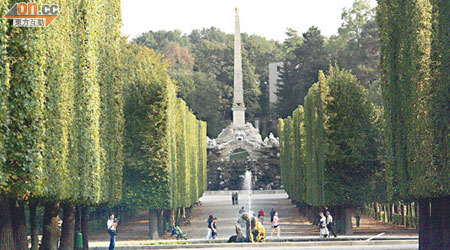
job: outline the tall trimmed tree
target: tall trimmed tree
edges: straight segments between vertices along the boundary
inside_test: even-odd
[[[394,199],[419,199],[419,249],[448,249],[450,236],[448,225],[449,218],[448,214],[449,204],[450,185],[448,181],[448,132],[449,128],[448,115],[448,67],[449,63],[448,56],[449,39],[448,35],[450,6],[448,1],[432,1],[418,0],[401,2],[395,1],[380,1],[377,15],[382,45],[383,95],[385,103],[387,130],[388,176],[390,196]]]

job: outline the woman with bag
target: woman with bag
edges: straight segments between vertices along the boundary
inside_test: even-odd
[[[324,236],[325,239],[327,237],[329,233],[327,227],[326,217],[324,216],[323,212],[320,212],[320,218],[318,223],[320,234],[320,236]]]

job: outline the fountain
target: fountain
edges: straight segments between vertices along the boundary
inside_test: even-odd
[[[246,171],[244,176],[243,189],[248,191],[248,210],[251,215],[251,204],[252,186],[252,175],[251,171],[247,170]]]

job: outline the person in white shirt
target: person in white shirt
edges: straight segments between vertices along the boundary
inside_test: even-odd
[[[325,239],[327,237],[329,233],[327,227],[326,220],[326,218],[323,213],[324,212],[320,212],[319,214],[320,218],[318,224],[321,237],[322,235]]]
[[[118,220],[115,220],[114,218],[114,214],[111,214],[108,221],[107,220],[107,225],[108,231],[110,235],[110,241],[109,250],[113,250],[115,246],[115,237],[117,233]]]
[[[337,236],[334,231],[333,224],[333,218],[330,213],[331,212],[327,211],[326,214],[327,219],[326,217],[327,228],[329,232],[330,232],[329,237],[331,237],[331,233],[333,234],[336,239]]]

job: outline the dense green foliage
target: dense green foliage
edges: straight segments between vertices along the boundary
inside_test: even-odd
[[[2,193],[23,198],[32,196],[43,201],[64,202],[79,204],[100,204],[119,201],[121,194],[122,148],[122,126],[123,122],[120,79],[118,75],[120,35],[120,16],[119,1],[58,1],[58,5],[65,10],[52,25],[45,29],[28,29],[12,27],[2,19],[2,80],[1,85],[2,131],[9,131],[5,134],[1,133],[0,150],[2,164]]]
[[[288,117],[299,104],[303,105],[304,98],[312,84],[317,81],[317,72],[320,70],[326,70],[330,62],[333,64],[336,63],[344,69],[351,70],[364,87],[368,90],[368,95],[370,100],[378,105],[382,105],[381,92],[380,70],[379,67],[380,44],[374,11],[375,10],[370,8],[369,0],[355,0],[352,7],[342,11],[342,23],[337,35],[326,38],[320,35],[320,31],[316,28],[312,27],[300,37],[295,30],[289,28],[286,33],[288,37],[283,44],[284,47],[282,76],[283,84],[278,87],[278,102],[276,115],[280,117]]]
[[[448,131],[449,127],[448,116],[449,95],[448,84],[448,57],[447,53],[449,48],[448,27],[449,6],[447,1],[423,1],[419,0],[402,3],[394,1],[380,1],[378,9],[378,21],[382,46],[383,92],[386,120],[389,192],[390,196],[399,199],[406,199],[441,196],[450,194],[448,162]]]
[[[61,0],[57,2],[62,11],[52,25],[41,29],[13,27],[7,20],[0,20],[0,58],[2,62],[0,69],[0,198],[23,204],[23,200],[31,200],[45,206],[43,248],[55,248],[56,217],[61,203],[67,208],[82,206],[86,219],[88,206],[97,205],[111,206],[119,203],[124,192],[126,202],[134,207],[166,209],[189,206],[196,202],[206,188],[206,123],[198,120],[181,99],[177,98],[177,88],[167,72],[167,65],[149,49],[127,43],[121,36],[120,0],[94,1],[79,0],[75,1]],[[189,68],[189,60],[183,60],[183,49],[178,53],[172,53],[172,57],[185,68]],[[73,238],[73,221],[68,221],[64,239]],[[0,5],[2,13],[17,1],[2,1]],[[11,224],[3,224],[0,231],[12,233]],[[5,242],[1,239],[0,244],[12,249],[16,243]],[[12,222],[25,229],[24,220]],[[124,181],[122,169],[125,160],[126,164]],[[5,211],[7,217],[15,211]],[[125,187],[122,191],[122,180]]]
[[[288,117],[285,119],[279,119],[279,125],[278,123],[280,138],[280,155],[281,175],[282,183],[290,198],[298,202],[300,202],[304,200],[306,190],[305,165],[305,154],[304,150],[305,144],[304,113],[303,106],[299,106],[293,113],[292,117]]]
[[[324,204],[324,199],[323,195],[324,189],[324,178],[325,160],[327,145],[325,142],[325,129],[324,124],[325,120],[324,113],[324,103],[325,95],[328,90],[328,86],[323,84],[323,73],[319,82],[311,87],[305,99],[304,125],[305,131],[305,167],[306,191],[304,200],[314,205],[320,205]]]
[[[5,142],[6,160],[3,166],[8,177],[5,192],[14,195],[23,196],[36,187],[36,177],[38,174],[38,169],[42,163],[42,159],[40,154],[42,147],[42,136],[43,129],[41,121],[43,117],[44,92],[45,87],[44,70],[42,66],[42,35],[39,30],[15,28],[16,27],[8,27],[7,52],[7,64],[9,67],[9,82],[14,84],[9,84],[8,95],[7,110],[8,118],[6,138]],[[13,4],[16,2],[11,0],[9,4]]]
[[[125,105],[124,110],[125,115],[124,154],[125,163],[123,184],[124,188],[124,202],[128,205],[143,209],[155,209],[166,210],[181,207],[188,207],[197,201],[205,189],[206,157],[206,123],[197,120],[184,101],[176,97],[176,87],[168,74],[167,65],[162,62],[162,57],[146,47],[132,44],[126,46],[125,61],[127,72],[126,86],[124,90]]]
[[[80,194],[79,182],[78,178],[78,171],[71,162],[71,157],[75,157],[73,149],[69,145],[69,139],[72,133],[73,112],[74,98],[74,63],[75,49],[72,43],[72,39],[70,35],[71,27],[75,22],[73,15],[73,8],[69,8],[69,1],[60,1],[61,7],[67,10],[67,15],[61,15],[59,21],[48,27],[49,29],[45,32],[46,46],[46,61],[47,89],[45,95],[46,97],[44,131],[44,145],[43,149],[44,161],[44,166],[41,170],[40,187],[42,188],[37,194],[50,200],[77,200]]]
[[[126,83],[127,108],[128,126],[127,141],[139,142],[132,136],[142,136],[142,151],[149,154],[142,156],[151,164],[150,172],[143,181],[156,180],[164,184],[152,187],[160,192],[154,199],[144,198],[164,207],[184,203],[188,205],[196,201],[205,188],[206,146],[205,122],[198,122],[182,101],[176,98],[176,88],[166,72],[166,67],[153,53],[140,51],[132,55],[121,56],[121,46],[126,46],[120,36],[120,11],[117,0],[105,1],[59,1],[60,5],[65,11],[52,26],[45,30],[13,28],[5,20],[1,22],[2,54],[0,97],[2,126],[0,136],[1,182],[2,192],[23,197],[30,194],[48,201],[64,201],[82,204],[116,203],[121,199],[122,167],[122,128],[124,124],[122,110],[122,84]],[[169,135],[176,134],[178,123],[171,123],[180,116],[180,112],[184,113],[186,126],[182,140],[185,144],[186,156],[184,168],[175,168],[176,155],[169,156],[168,152],[176,152],[177,147],[167,148]],[[179,173],[188,176],[189,188],[179,187],[190,195],[171,201],[163,197],[170,197],[169,177]],[[129,128],[140,124],[143,132],[131,133]],[[128,150],[128,158],[138,159],[136,152]],[[134,119],[133,115],[141,115],[143,119]],[[169,130],[167,126],[168,122],[175,125]],[[143,103],[135,103],[139,96]],[[142,107],[144,102],[154,105]],[[2,10],[8,7],[2,1]],[[133,103],[139,105],[134,109]],[[16,83],[10,86],[11,81]],[[141,90],[147,88],[147,92]]]
[[[325,49],[325,37],[322,36],[319,29],[313,26],[307,30],[303,35],[302,42],[291,42],[292,40],[296,41],[297,35],[296,33],[287,33],[291,35],[287,40],[284,46],[289,46],[286,58],[283,63],[282,79],[283,83],[278,88],[278,92],[277,94],[279,98],[277,105],[277,114],[282,117],[285,117],[292,113],[295,108],[300,104],[303,104],[304,98],[312,84],[317,82],[318,71],[322,70],[326,70],[329,64],[329,55]]]
[[[433,146],[433,161],[438,178],[438,183],[435,188],[441,189],[443,194],[450,194],[450,69],[450,38],[449,34],[450,26],[450,1],[439,0],[433,2],[433,27],[431,51],[431,57],[432,63],[431,67],[432,85],[430,92],[431,106],[430,114],[432,122]]]
[[[448,226],[450,219],[448,211],[450,204],[449,133],[450,124],[449,119],[449,58],[448,54],[450,45],[448,33],[450,24],[450,2],[438,0],[434,1],[421,0],[409,1],[379,1],[377,14],[380,38],[382,43],[381,52],[382,60],[383,98],[385,107],[388,194],[392,199],[419,200],[419,249],[447,249],[450,244],[450,230]]]
[[[305,111],[301,105],[294,111],[293,116],[280,121],[280,132],[281,155],[280,157],[283,183],[292,199],[314,206],[334,206],[338,205],[353,206],[360,205],[371,199],[370,192],[373,188],[370,184],[376,170],[379,166],[377,155],[377,147],[375,142],[376,132],[373,116],[373,106],[368,102],[366,93],[355,77],[348,72],[337,67],[331,67],[326,77],[323,73],[319,73],[319,82],[311,87],[305,99]]]
[[[369,99],[378,105],[382,105],[381,92],[380,69],[380,44],[375,16],[375,9],[370,9],[370,4],[368,0],[355,0],[352,7],[343,11],[342,16],[342,23],[337,36],[331,36],[326,45],[327,50],[331,55],[331,63],[337,63],[343,68],[352,70],[353,73],[365,88],[369,90]]]
[[[7,101],[9,85],[10,72],[8,59],[7,52],[8,39],[7,30],[8,26],[7,24],[7,20],[3,19],[0,22],[0,61],[2,62],[0,65],[0,130],[0,192],[3,188],[6,183],[7,177],[4,172],[3,168],[3,164],[5,161],[6,156],[5,151],[5,139],[6,125],[8,122],[8,110]],[[3,14],[8,8],[7,0],[0,3],[0,10]]]

